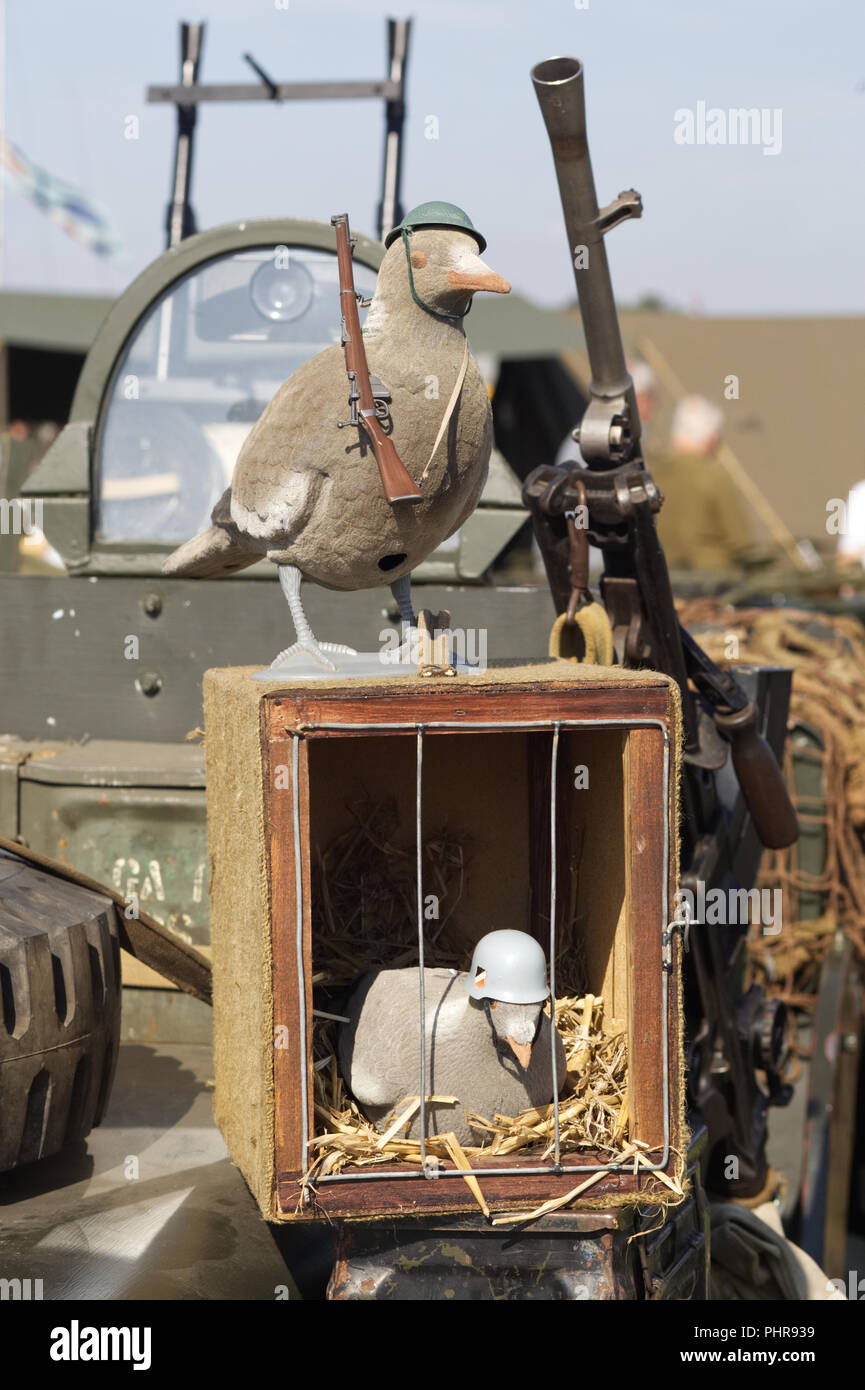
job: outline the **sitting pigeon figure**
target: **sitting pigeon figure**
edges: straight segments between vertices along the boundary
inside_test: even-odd
[[[336,428],[348,416],[349,388],[342,345],[332,345],[301,365],[279,389],[246,438],[235,465],[231,485],[213,509],[211,526],[173,552],[162,567],[166,575],[210,578],[231,573],[267,557],[276,565],[298,640],[275,659],[271,667],[290,670],[294,658],[306,658],[327,669],[337,669],[328,652],[353,654],[351,647],[317,641],[304,614],[300,591],[303,578],[333,590],[360,590],[389,583],[405,624],[414,629],[410,573],[465,522],[476,506],[486,480],[492,444],[492,415],[485,381],[467,346],[463,323],[476,291],[509,292],[511,286],[479,258],[487,243],[463,211],[439,201],[418,206],[390,234],[363,333],[369,371],[389,392],[393,444],[423,500],[387,502],[369,439],[361,427]]]
[[[426,1095],[458,1096],[461,1105],[426,1105],[426,1134],[453,1131],[461,1143],[479,1145],[489,1137],[484,1130],[473,1130],[464,1112],[469,1110],[491,1121],[497,1113],[513,1116],[527,1108],[551,1103],[554,1091],[550,1023],[542,1008],[549,994],[544,950],[534,938],[522,931],[498,930],[485,935],[476,945],[469,974],[443,969],[425,969]],[[420,1094],[420,1033],[418,969],[375,970],[362,979],[345,1010],[351,1022],[341,1028],[338,1051],[341,1073],[365,1116],[379,1129],[402,1099]],[[560,1036],[555,1032],[556,1074],[559,1091],[566,1078],[566,1059]],[[421,1131],[417,1114],[407,1134],[416,1139]]]

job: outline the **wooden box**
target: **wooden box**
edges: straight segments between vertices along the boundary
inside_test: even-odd
[[[352,789],[394,798],[407,833],[414,832],[421,745],[423,824],[445,819],[472,841],[471,874],[458,908],[476,938],[499,925],[530,930],[548,948],[553,900],[557,934],[579,931],[588,989],[604,996],[607,1018],[622,1020],[628,1036],[630,1136],[649,1146],[651,1161],[671,1179],[681,1171],[683,1083],[677,942],[667,927],[673,915],[677,848],[678,704],[676,688],[661,675],[549,662],[445,679],[402,678],[300,685],[252,682],[246,669],[212,670],[204,678],[214,974],[216,1118],[234,1156],[268,1219],[476,1210],[469,1186],[458,1177],[432,1179],[397,1161],[386,1172],[347,1168],[352,1178],[319,1183],[314,1203],[302,1203],[299,1179],[307,1166],[305,1145],[316,1130],[312,1106],[313,868],[323,847],[347,827]],[[610,1163],[605,1153],[564,1153],[560,1173],[538,1158],[485,1159],[482,1191],[493,1210],[530,1209]],[[648,1199],[662,1190],[650,1171],[610,1168],[586,1193],[585,1207]],[[555,826],[555,896],[551,895],[551,830]]]

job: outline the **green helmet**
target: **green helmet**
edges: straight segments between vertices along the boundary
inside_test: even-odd
[[[424,227],[454,228],[466,232],[476,240],[480,253],[486,249],[486,239],[476,230],[467,214],[460,208],[450,203],[441,201],[430,201],[419,205],[406,214],[402,221],[389,232],[385,239],[385,245],[388,249],[404,229],[408,232]]]

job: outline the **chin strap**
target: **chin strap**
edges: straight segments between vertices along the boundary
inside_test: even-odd
[[[500,1061],[505,1057],[504,1045],[498,1035],[494,1026],[491,1015],[491,1004],[489,998],[485,997],[482,1002],[485,1014],[490,1027],[497,1055]]]
[[[472,304],[472,300],[470,295],[465,312],[455,312],[434,308],[421,299],[415,288],[409,248],[409,231],[414,230],[403,227],[401,231],[401,237],[405,250],[410,290],[413,298],[417,305],[434,316],[447,320],[460,320],[469,314]]]

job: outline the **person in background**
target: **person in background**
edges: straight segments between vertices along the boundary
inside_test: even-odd
[[[627,366],[633,380],[644,448],[646,437],[650,432],[651,423],[656,411],[658,391],[657,378],[652,368],[642,360],[628,361]]]
[[[838,537],[836,560],[838,567],[842,569],[854,569],[865,566],[865,480],[861,480],[851,487],[847,496],[842,528]]]
[[[753,544],[753,535],[737,491],[727,472],[715,457],[721,438],[724,416],[719,408],[702,396],[690,395],[682,399],[676,407],[673,418],[669,452],[662,454],[653,453],[649,465],[651,473],[665,500],[656,520],[659,534],[670,568],[684,570],[727,570],[740,567],[742,556]]]
[[[41,453],[44,455],[60,434],[60,426],[54,420],[45,420],[36,428],[35,435]]]

